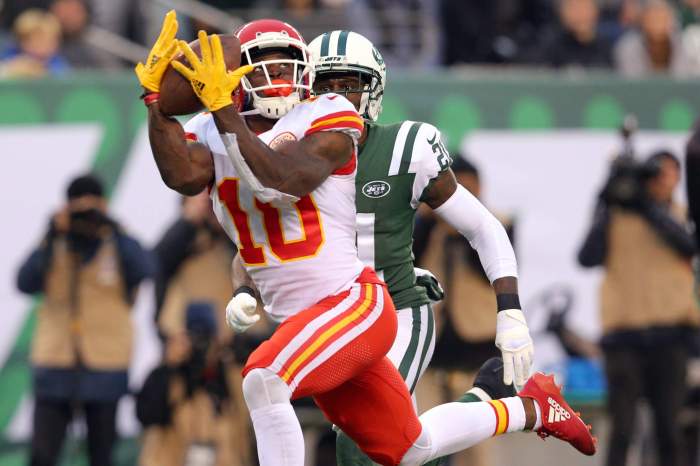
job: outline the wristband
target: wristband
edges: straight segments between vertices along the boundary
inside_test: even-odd
[[[498,294],[496,297],[497,301],[497,308],[499,312],[510,309],[521,309],[521,307],[519,299],[519,295],[514,293],[506,293],[502,294]]]
[[[160,93],[148,92],[143,94],[140,98],[142,99],[144,103],[147,107],[154,103],[159,101],[160,95]]]
[[[246,286],[240,286],[234,291],[233,295],[234,297],[240,294],[245,293],[246,293],[254,297],[256,296],[255,290],[253,288]]]

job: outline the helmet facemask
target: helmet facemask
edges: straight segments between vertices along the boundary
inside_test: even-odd
[[[372,121],[376,121],[381,111],[381,103],[383,95],[383,86],[381,86],[381,76],[373,69],[357,65],[347,65],[347,64],[335,66],[332,64],[317,69],[316,74],[316,80],[321,77],[326,78],[339,78],[353,76],[357,76],[361,87],[353,89],[323,91],[316,86],[314,88],[314,94],[319,95],[330,92],[345,96],[358,93],[362,94],[359,105],[358,112],[363,118]]]
[[[263,33],[252,43],[243,45],[241,52],[244,64],[251,64],[256,67],[250,74],[242,79],[241,85],[247,96],[247,103],[244,114],[258,114],[271,119],[279,119],[287,113],[297,104],[310,95],[313,78],[313,67],[310,61],[307,46],[301,41],[287,36],[280,42],[280,34],[271,34],[266,38],[267,33]],[[291,81],[271,77],[270,68],[292,66]],[[262,59],[258,58],[271,52],[281,52],[290,58]],[[250,81],[254,73],[258,74],[255,79],[264,82],[254,86]]]

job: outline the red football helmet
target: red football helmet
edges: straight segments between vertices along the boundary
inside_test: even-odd
[[[266,83],[253,87],[248,77],[244,77],[234,95],[234,99],[245,113],[257,113],[272,119],[279,119],[292,109],[296,104],[309,97],[313,78],[313,67],[311,63],[309,50],[303,38],[296,29],[287,23],[272,19],[263,19],[250,22],[244,25],[235,33],[241,44],[241,65],[251,64],[257,67],[253,73],[264,73]],[[271,78],[268,65],[293,66],[293,81]],[[269,51],[279,51],[290,54],[288,59],[258,60],[261,54]]]

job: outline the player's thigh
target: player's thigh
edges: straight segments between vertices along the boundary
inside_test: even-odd
[[[265,368],[277,374],[289,387],[293,399],[327,391],[341,384],[383,357],[390,347],[396,333],[396,319],[394,307],[384,285],[373,283],[357,283],[347,292],[324,300],[284,321],[269,340],[260,345],[251,355],[244,370],[244,375],[254,368]]]
[[[421,433],[420,422],[414,410],[411,397],[402,379],[393,365],[386,357],[333,390],[313,397],[328,419],[339,427],[374,461],[380,464],[397,464]]]
[[[401,309],[397,312],[398,324],[397,336],[387,356],[399,371],[409,390],[412,394],[418,381],[427,368],[433,355],[435,344],[435,327],[432,307],[428,304]]]

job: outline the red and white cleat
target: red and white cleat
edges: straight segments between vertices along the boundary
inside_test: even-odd
[[[548,376],[538,372],[531,376],[518,396],[530,398],[536,401],[541,409],[542,419],[542,426],[536,433],[543,439],[550,435],[567,442],[582,453],[589,456],[595,454],[597,440],[590,432],[591,426],[585,424],[578,413],[574,412],[562,395],[560,389],[555,383],[553,374]]]

